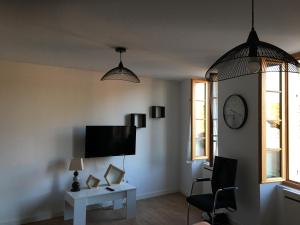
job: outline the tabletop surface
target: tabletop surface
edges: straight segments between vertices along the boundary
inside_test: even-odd
[[[109,186],[100,186],[96,188],[88,189],[89,188],[84,188],[77,192],[73,192],[67,191],[64,193],[74,199],[86,198],[99,195],[103,195],[120,192],[131,190],[135,190],[137,188],[127,183],[120,183],[122,184],[117,184]],[[110,187],[110,188],[114,189],[114,191],[110,191],[106,189],[106,187]]]

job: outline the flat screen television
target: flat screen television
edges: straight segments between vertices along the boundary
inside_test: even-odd
[[[85,149],[85,158],[104,157],[109,156],[130,155],[135,155],[136,139],[136,126],[86,126]]]

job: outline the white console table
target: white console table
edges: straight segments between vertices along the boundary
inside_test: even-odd
[[[105,190],[105,186],[92,189],[84,189],[77,192],[72,192],[66,191],[65,194],[64,220],[68,220],[73,218],[73,225],[86,225],[86,206],[91,205],[97,204],[104,201],[114,201],[120,205],[120,200],[126,199],[126,219],[134,218],[136,213],[136,188],[133,186],[126,183],[121,184],[116,185],[108,186],[114,189],[114,191]]]

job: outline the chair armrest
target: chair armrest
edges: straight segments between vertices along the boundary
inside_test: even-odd
[[[221,191],[227,191],[234,190],[238,190],[238,187],[234,186],[235,187],[226,187],[221,189]]]
[[[216,202],[217,204],[218,195],[220,192],[229,191],[234,191],[238,190],[238,187],[234,186],[232,187],[228,187],[222,188],[217,190],[215,194],[214,201],[213,212],[215,212]]]
[[[238,189],[238,187],[234,186],[232,187],[228,187],[222,188],[217,190],[215,196],[215,200],[216,200],[219,193],[225,191],[239,190]]]
[[[196,178],[195,177],[194,182],[198,182],[211,181],[211,178]]]
[[[209,178],[195,178],[193,181],[190,193],[190,197],[192,195],[194,186],[195,183],[207,181],[211,181],[211,179]]]

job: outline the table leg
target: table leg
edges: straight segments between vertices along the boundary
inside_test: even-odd
[[[73,208],[66,200],[64,203],[64,220],[68,220],[73,218]]]
[[[74,210],[73,225],[85,225],[86,223],[86,203],[84,199],[82,200],[75,200],[74,205]]]
[[[136,190],[128,190],[127,192],[126,207],[127,205],[126,210],[126,217],[127,219],[134,218],[136,215]]]
[[[113,208],[114,210],[123,208],[123,199],[116,199],[118,200],[114,200],[113,203]]]

